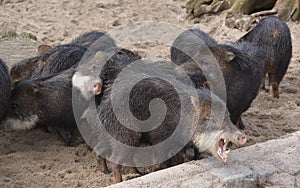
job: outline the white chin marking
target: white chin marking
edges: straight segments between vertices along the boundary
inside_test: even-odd
[[[92,96],[92,92],[89,91],[86,85],[86,83],[90,82],[91,78],[90,76],[84,76],[82,75],[78,72],[76,72],[72,78],[72,83],[73,87],[74,87],[80,90],[81,93],[86,100],[89,100]]]
[[[23,120],[12,118],[7,119],[2,122],[2,125],[5,129],[10,130],[27,130],[31,129],[35,127],[38,120],[39,119],[37,115],[31,115],[27,120]]]
[[[219,138],[222,132],[223,131],[214,131],[212,132],[208,132],[202,133],[199,135],[197,135],[197,131],[195,134],[193,138],[192,139],[195,145],[196,145],[200,152],[206,151],[206,150],[212,146],[216,145],[216,142],[219,142]]]

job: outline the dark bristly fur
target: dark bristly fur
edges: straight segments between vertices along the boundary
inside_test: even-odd
[[[123,49],[123,53],[118,53],[110,59],[105,65],[100,75],[89,79],[90,83],[94,81],[98,82],[100,76],[103,80],[102,93],[96,96],[97,105],[96,109],[91,106],[87,108],[79,120],[83,122],[82,126],[88,127],[98,141],[90,140],[92,146],[96,148],[99,141],[103,147],[98,148],[109,158],[118,159],[117,164],[113,164],[112,170],[115,178],[115,182],[122,181],[121,170],[121,164],[126,163],[126,159],[133,159],[133,153],[124,149],[120,148],[118,144],[112,143],[103,133],[103,128],[114,138],[120,142],[129,146],[154,145],[163,141],[173,133],[178,123],[181,111],[189,109],[184,113],[193,115],[197,113],[196,109],[200,110],[200,116],[192,142],[199,151],[208,150],[216,157],[216,147],[219,142],[218,133],[226,135],[227,139],[238,145],[240,138],[245,138],[231,122],[227,112],[225,117],[225,121],[219,124],[215,124],[211,127],[207,127],[211,109],[211,94],[209,90],[205,89],[196,89],[180,81],[181,75],[170,78],[184,88],[180,92],[184,94],[183,100],[192,107],[193,102],[191,94],[194,90],[198,95],[200,102],[199,106],[194,106],[194,110],[189,108],[183,107],[178,97],[178,91],[169,82],[158,78],[151,78],[145,79],[137,83],[130,91],[129,107],[132,113],[137,119],[144,120],[148,119],[150,115],[149,104],[152,99],[159,98],[165,102],[167,110],[165,119],[160,126],[151,131],[146,133],[130,130],[120,123],[120,120],[127,121],[128,116],[121,111],[121,115],[117,119],[112,106],[111,96],[113,84],[127,85],[137,74],[134,72],[129,72],[124,79],[116,79],[119,73],[126,67],[132,65],[130,64],[140,58],[135,56],[130,57],[132,53]],[[188,126],[181,131],[176,133],[178,143],[171,143],[176,147],[182,142],[182,138],[187,137],[191,130]],[[114,101],[118,108],[122,108],[125,96],[120,98],[121,101]],[[200,140],[208,140],[210,137],[213,133],[215,140],[205,143]],[[224,104],[221,100],[217,100],[220,108],[225,109]],[[165,62],[156,62],[158,67],[162,68]],[[123,95],[124,91],[116,91],[116,94]],[[164,151],[171,155],[175,151]],[[92,61],[95,63],[106,63],[104,62]],[[153,158],[154,162],[159,159]],[[188,122],[193,120],[187,118]],[[82,72],[88,72],[86,69]],[[116,50],[111,53],[116,53]],[[104,53],[109,55],[109,52]],[[86,68],[92,67],[92,65]]]
[[[216,59],[222,71],[226,87],[226,98],[227,107],[230,113],[231,120],[235,124],[239,123],[238,126],[243,129],[244,126],[240,118],[241,114],[249,108],[251,103],[257,95],[261,81],[264,68],[263,57],[263,49],[257,47],[247,42],[241,43],[236,43],[229,45],[222,45],[218,44],[207,34],[198,29],[188,30],[180,34],[175,40],[171,49],[171,58],[174,63],[184,68],[191,77],[194,82],[196,87],[202,87],[206,84],[206,80],[200,68],[194,62],[191,58],[199,56],[200,63],[204,64],[206,62],[202,62],[201,56],[202,54],[197,50],[204,48],[209,49]],[[199,75],[200,79],[194,79],[193,75]],[[187,52],[183,52],[179,49],[185,49]],[[194,67],[190,65],[188,64],[194,64]],[[189,58],[185,53],[189,54]],[[187,69],[187,65],[189,65]]]
[[[71,44],[75,44],[76,45],[81,46],[87,49],[96,41],[101,37],[105,35],[105,33],[103,32],[95,31],[92,31],[84,33],[83,34],[74,39],[71,43]]]
[[[6,115],[2,126],[7,129],[18,129],[22,130],[29,129],[36,127],[46,126],[50,129],[64,141],[65,145],[70,145],[71,137],[77,128],[72,109],[72,77],[76,69],[75,67],[71,67],[70,69],[66,70],[61,73],[50,76],[28,80],[17,83],[12,91],[11,106]]]
[[[251,43],[261,48],[265,49],[265,56],[264,60],[265,64],[265,68],[264,77],[268,74],[269,80],[269,85],[272,86],[273,98],[279,98],[279,93],[278,89],[279,85],[283,78],[287,70],[292,54],[292,47],[290,30],[285,22],[279,18],[275,16],[270,16],[263,19],[250,31],[238,40],[239,42],[246,41]],[[265,89],[265,81],[263,78],[262,88]]]
[[[79,63],[79,62],[86,51],[84,47],[79,46],[70,44],[71,45],[63,45],[55,47],[44,53],[35,57],[23,60],[20,62],[12,66],[10,73],[11,80],[12,84],[20,81],[34,78],[50,76],[57,73],[61,72],[64,70],[68,69],[74,65]]]
[[[8,73],[8,69],[5,63],[0,59],[0,95],[0,121],[1,121],[5,113],[8,106],[9,101],[11,96],[10,83],[9,75]]]
[[[103,88],[107,93],[115,80],[122,69],[131,63],[141,58],[140,56],[128,50],[119,48],[111,44],[110,40],[106,43],[93,44],[90,49],[89,55],[83,57],[83,61],[92,64],[83,64],[79,66],[79,71],[83,74],[93,75],[96,77],[91,77],[90,83],[97,82],[100,76],[103,80]],[[92,148],[97,146],[98,141],[102,145],[108,146],[105,148],[96,148],[102,150],[102,155],[107,156],[112,155],[110,151],[111,147],[106,137],[100,129],[99,124],[98,114],[101,114],[101,116],[106,116],[103,120],[107,119],[111,121],[116,121],[114,114],[112,109],[108,109],[107,106],[102,98],[104,94],[102,92],[101,95],[96,97],[97,103],[100,104],[97,110],[89,108],[85,109],[87,106],[82,106],[83,109],[76,109],[78,114],[83,113],[81,117],[77,122],[80,122],[78,126],[90,127],[91,130],[97,140],[93,140],[87,141]],[[136,145],[139,141],[140,132],[138,133],[131,131],[117,123],[112,123],[110,127],[108,127],[110,133],[113,131],[112,135],[116,136],[117,139],[127,144],[132,145]],[[104,56],[103,62],[98,62],[97,57],[95,57],[95,51],[103,49],[102,45],[110,47],[104,51],[105,58]],[[122,180],[119,165],[113,165],[113,170],[116,183]],[[100,168],[104,173],[108,172],[106,161],[102,156],[98,156],[100,161]],[[105,63],[99,77],[99,73],[95,67],[98,68],[97,65],[97,64]],[[82,100],[86,100],[78,94],[77,98],[82,98]],[[100,113],[101,109],[105,111]],[[103,97],[105,98],[109,96]]]

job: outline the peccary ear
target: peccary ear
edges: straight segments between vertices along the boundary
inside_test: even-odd
[[[230,51],[225,48],[226,49],[222,48],[212,48],[212,52],[218,60],[219,57],[223,62],[229,62],[233,60],[236,56],[233,52]]]
[[[40,90],[40,88],[38,84],[33,84],[32,83],[31,88],[34,93],[38,93]]]
[[[231,61],[235,58],[235,54],[232,52],[228,51],[224,51],[223,54],[223,58],[224,58],[226,62],[230,62]]]
[[[47,52],[52,49],[52,47],[48,45],[44,44],[43,44],[39,46],[38,46],[37,50],[39,55]]]

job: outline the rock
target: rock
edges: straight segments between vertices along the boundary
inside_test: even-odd
[[[290,175],[287,173],[277,173],[273,175],[268,179],[267,184],[275,185],[277,186],[292,187],[296,187],[296,178],[294,176]]]
[[[245,188],[260,187],[295,187],[299,186],[300,180],[300,131],[298,131],[281,138],[234,150],[231,152],[230,159],[226,165],[212,157],[197,161],[186,163],[170,168],[152,173],[145,176],[110,186],[111,188],[120,187],[163,187],[187,187],[191,188],[206,187],[224,187],[237,188],[241,187]]]
[[[253,171],[248,168],[244,166],[236,165],[238,166],[229,166],[221,168],[213,169],[211,170],[211,174],[212,174],[219,178],[220,180],[223,184],[222,186],[234,188],[238,188],[241,187],[245,188],[250,187],[248,188],[255,187],[256,185],[256,178],[254,175]]]
[[[266,181],[269,176],[276,172],[277,168],[275,167],[271,164],[265,161],[254,161],[254,162],[249,164],[250,168],[256,173],[258,184],[262,184]]]

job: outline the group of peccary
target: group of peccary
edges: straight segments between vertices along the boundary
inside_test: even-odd
[[[42,127],[61,138],[65,145],[70,145],[74,133],[83,127],[87,128],[92,136],[90,140],[84,139],[93,150],[100,145],[105,147],[101,148],[102,153],[98,153],[101,172],[109,173],[106,159],[114,159],[111,165],[115,182],[122,182],[121,167],[127,159],[131,159],[130,164],[134,164],[134,153],[121,147],[102,134],[104,129],[115,139],[124,144],[135,147],[148,146],[154,146],[164,141],[175,132],[178,139],[178,143],[172,143],[175,147],[182,144],[180,140],[190,136],[188,142],[182,150],[166,151],[175,156],[164,162],[168,166],[172,165],[175,158],[175,164],[183,162],[180,156],[184,155],[187,147],[194,148],[194,159],[199,159],[201,152],[206,151],[223,161],[227,161],[228,148],[230,143],[240,146],[246,143],[246,136],[239,130],[247,128],[241,118],[241,114],[248,109],[261,88],[265,89],[265,79],[268,74],[269,83],[274,98],[279,98],[279,85],[289,65],[292,53],[291,35],[288,27],[285,22],[274,16],[270,16],[261,20],[255,27],[236,42],[225,44],[219,44],[206,33],[198,29],[190,29],[180,34],[173,43],[171,50],[171,61],[180,67],[173,70],[168,69],[169,73],[175,75],[169,78],[171,82],[182,88],[180,92],[170,83],[157,77],[153,77],[147,71],[139,70],[146,78],[136,84],[129,93],[129,107],[132,114],[139,120],[144,121],[151,118],[151,101],[158,98],[164,101],[166,108],[165,116],[161,124],[156,128],[146,132],[132,130],[121,124],[128,119],[126,112],[117,116],[114,112],[113,105],[122,108],[126,97],[121,88],[112,88],[118,84],[125,86],[130,85],[131,79],[138,79],[139,75],[134,72],[126,79],[117,79],[122,71],[133,66],[138,63],[143,63],[142,58],[132,51],[118,47],[112,38],[104,33],[94,31],[83,34],[69,44],[48,48],[42,47],[38,56],[24,60],[14,65],[9,72],[4,62],[0,60],[0,108],[1,128],[13,130],[21,129],[23,130]],[[183,128],[182,132],[176,132],[176,128],[181,121],[181,115],[185,109],[182,102],[192,107],[184,114],[189,114],[186,121],[194,125]],[[226,109],[222,121],[212,121],[211,112],[213,104],[219,110]],[[209,66],[215,61],[225,84],[225,96],[219,89],[221,81],[217,79],[219,75]],[[121,100],[112,101],[113,91],[118,93],[120,89]],[[168,62],[158,61],[154,63],[160,67],[168,66]],[[184,75],[187,75],[193,84],[186,84]],[[189,134],[189,128],[195,131]],[[214,57],[212,60],[207,51]],[[156,159],[153,155],[154,165]],[[137,172],[138,168],[132,168]],[[185,96],[180,99],[179,95]]]

